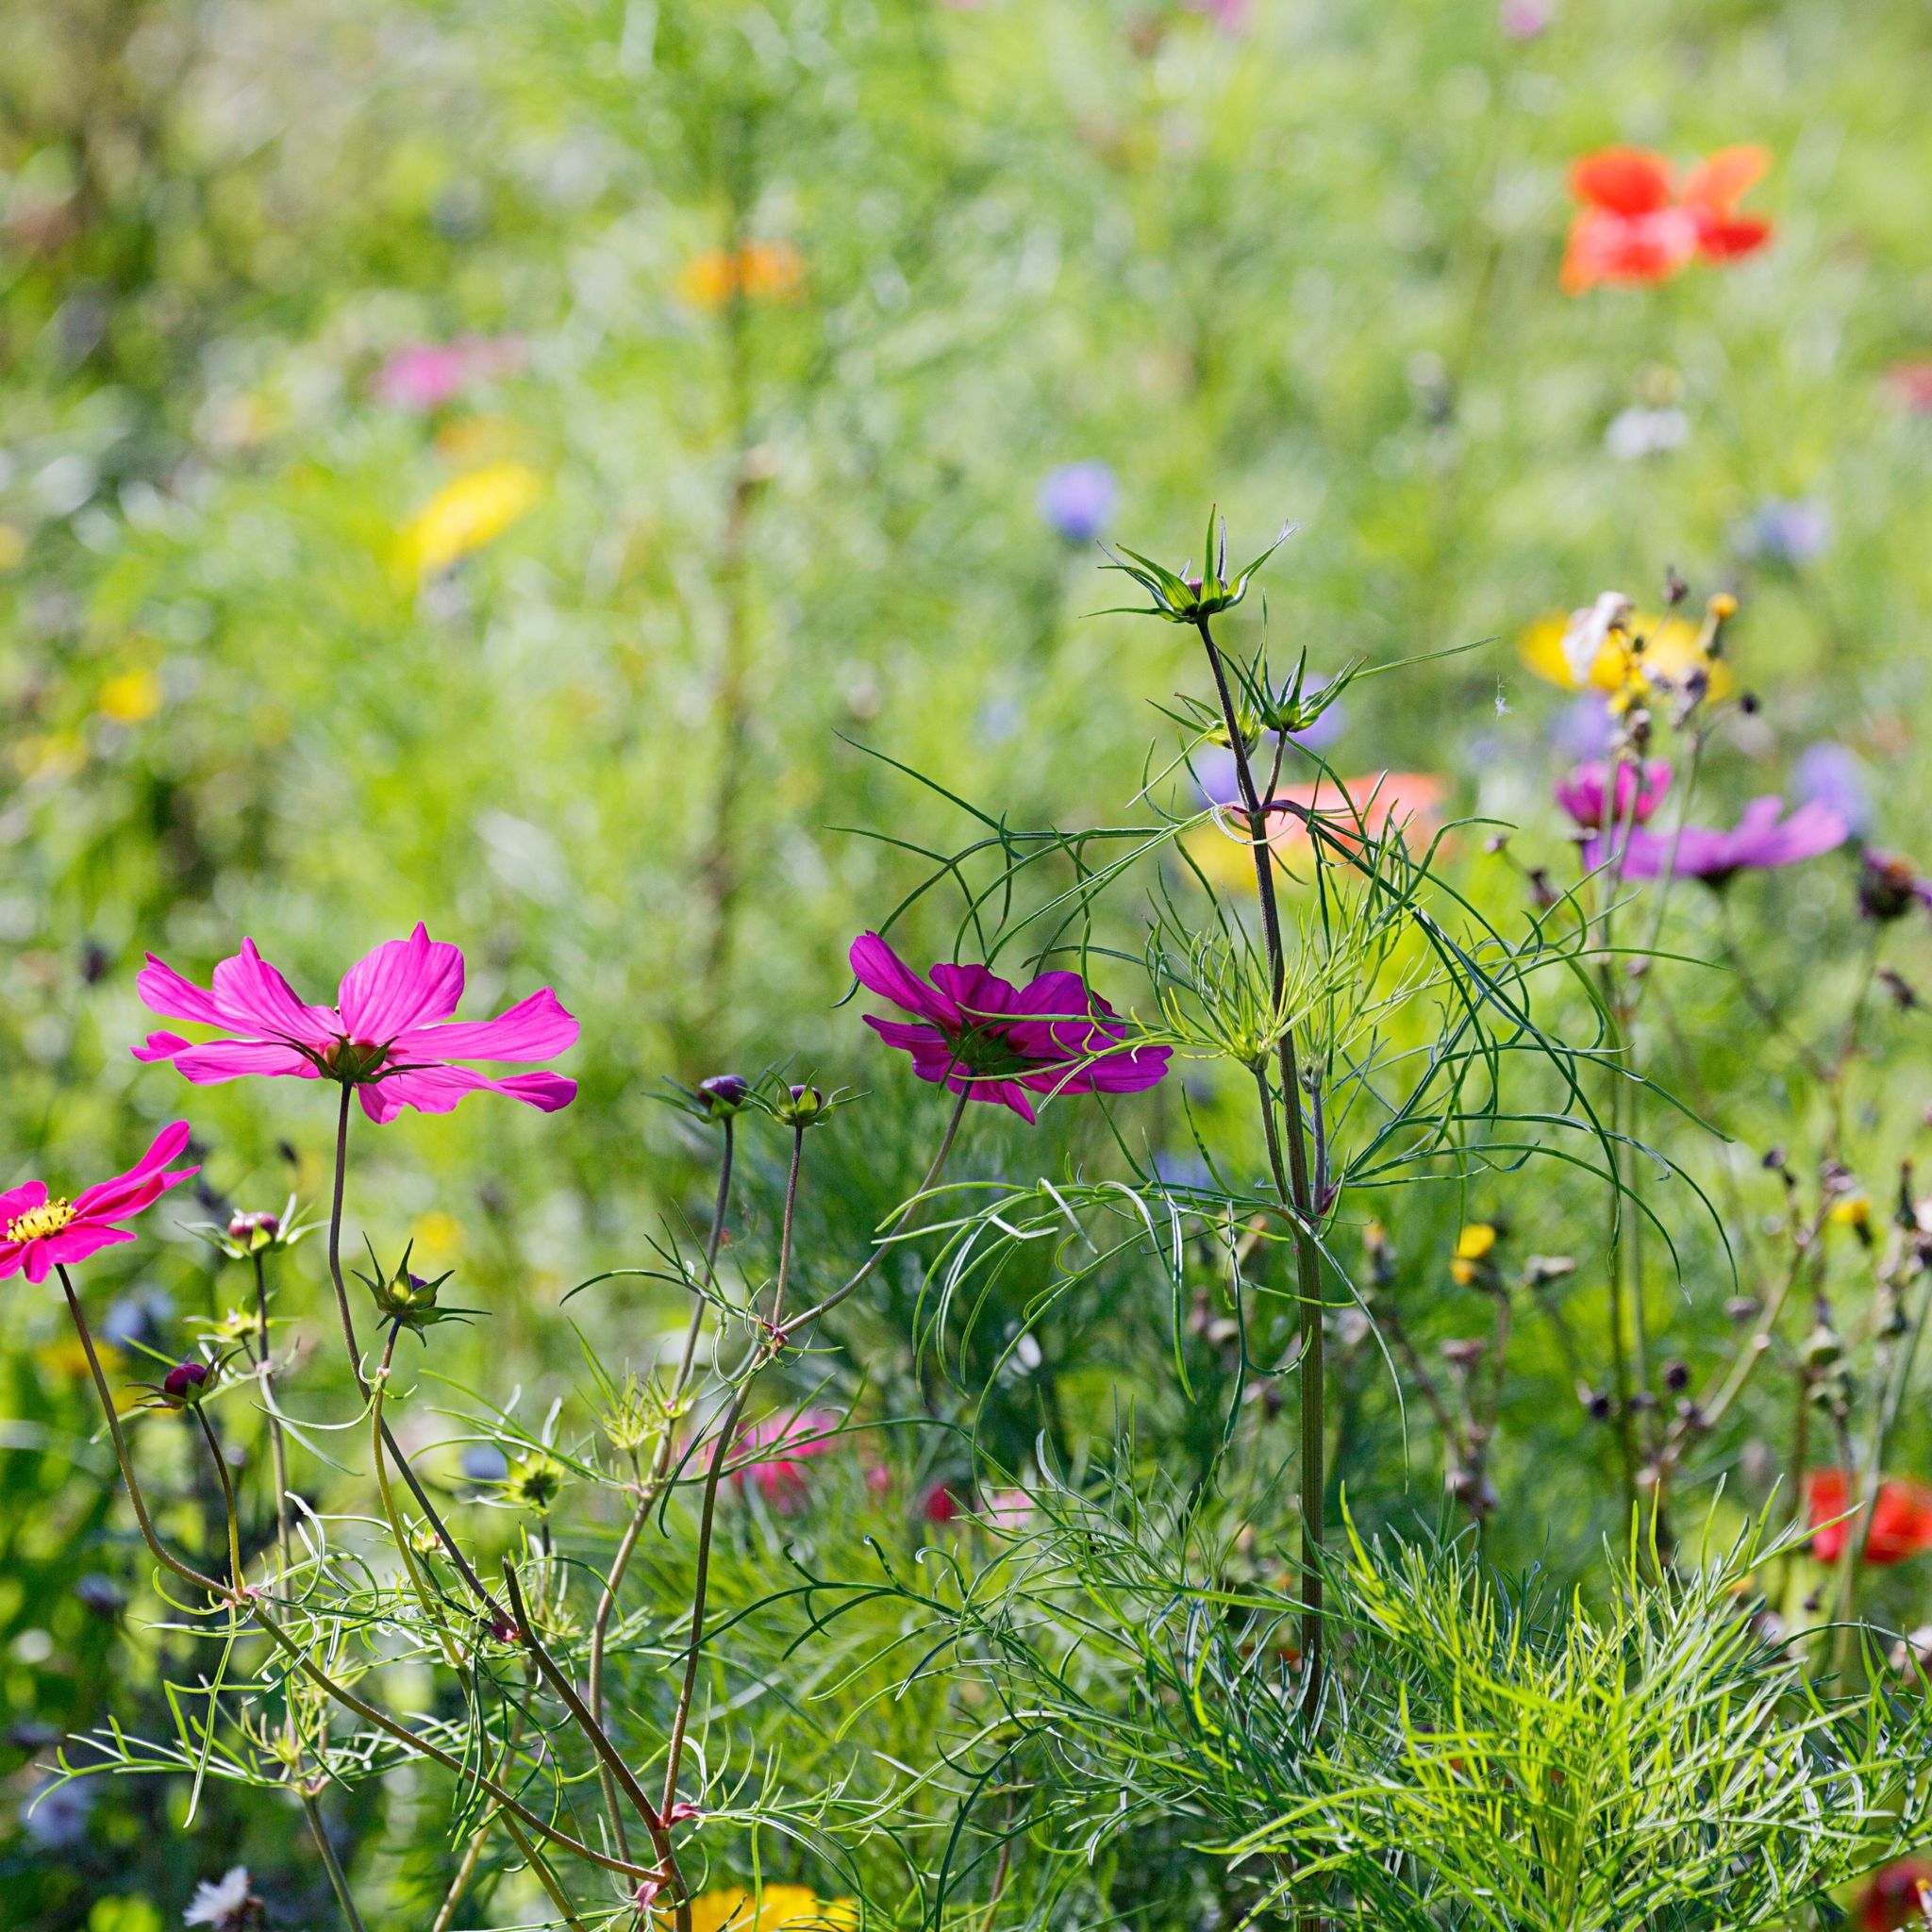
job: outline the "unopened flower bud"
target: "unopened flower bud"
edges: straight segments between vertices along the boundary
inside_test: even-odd
[[[741,1111],[750,1098],[752,1090],[749,1082],[738,1074],[722,1074],[706,1078],[699,1083],[698,1091],[707,1111],[715,1118],[727,1119]]]
[[[826,1110],[826,1104],[822,1091],[811,1085],[794,1085],[789,1088],[788,1101],[776,1109],[779,1118],[787,1124],[801,1129],[818,1121]]]
[[[1680,1359],[1673,1359],[1664,1366],[1663,1378],[1666,1388],[1674,1393],[1682,1391],[1690,1384],[1690,1371],[1688,1364]]]
[[[185,1406],[192,1403],[198,1396],[208,1377],[209,1370],[205,1361],[184,1360],[167,1374],[162,1384],[162,1392],[170,1402]]]

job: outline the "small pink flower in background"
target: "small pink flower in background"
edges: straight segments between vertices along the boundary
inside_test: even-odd
[[[806,1461],[831,1449],[843,1420],[838,1412],[820,1407],[808,1407],[770,1417],[740,1432],[729,1455],[740,1466],[732,1471],[733,1479],[742,1489],[748,1478],[770,1507],[786,1513],[803,1504],[808,1491]],[[760,1450],[773,1452],[766,1455],[746,1455]]]
[[[1501,30],[1507,38],[1521,42],[1538,38],[1553,25],[1556,13],[1553,0],[1501,0],[1498,18]]]
[[[1033,1513],[1032,1498],[1024,1490],[1014,1488],[997,1491],[985,1499],[978,1513],[985,1522],[996,1529],[1008,1532],[1016,1532],[1024,1528],[1031,1520]]]
[[[863,1016],[887,1043],[910,1053],[916,1076],[978,1101],[1008,1107],[1030,1124],[1037,1120],[1029,1093],[1139,1092],[1158,1083],[1167,1071],[1170,1048],[1129,1046],[1113,1008],[1072,971],[1048,972],[1021,989],[979,965],[941,963],[922,981],[877,934],[866,933],[853,942],[849,958],[859,983],[914,1016],[917,1024]]]
[[[1894,406],[1909,413],[1920,414],[1932,413],[1932,360],[1900,362],[1888,372],[1887,384]]]
[[[475,382],[515,372],[524,362],[526,347],[521,338],[510,336],[490,338],[467,335],[444,344],[418,343],[396,351],[386,359],[375,379],[374,390],[377,400],[391,408],[426,412],[454,398]]]
[[[1214,20],[1224,29],[1231,32],[1240,32],[1249,25],[1253,10],[1252,0],[1183,0],[1189,10]]]
[[[116,1224],[150,1206],[164,1192],[200,1171],[194,1166],[167,1172],[167,1163],[185,1149],[191,1133],[185,1121],[165,1127],[132,1169],[84,1191],[73,1200],[51,1200],[45,1184],[31,1180],[0,1194],[0,1280],[22,1272],[30,1282],[42,1282],[53,1267],[81,1260],[103,1247],[134,1240],[133,1235]]]
[[[1664,759],[1644,760],[1641,770],[1626,761],[1616,764],[1614,824],[1621,824],[1633,815],[1636,824],[1647,823],[1667,791],[1672,779],[1672,766]],[[1594,831],[1604,827],[1611,768],[1607,760],[1576,765],[1555,788],[1555,799],[1581,828]]]
[[[1646,879],[1670,875],[1700,878],[1714,887],[1723,887],[1740,871],[1781,867],[1805,860],[1842,845],[1851,829],[1840,815],[1822,804],[1802,804],[1788,817],[1782,816],[1783,800],[1768,795],[1749,802],[1735,830],[1687,827],[1675,834],[1633,830],[1622,857],[1622,872],[1626,878]],[[1584,846],[1586,864],[1595,869],[1609,856],[1605,839],[1598,836]]]
[[[307,1005],[245,938],[239,955],[215,966],[209,991],[194,985],[151,954],[136,983],[142,1003],[158,1016],[222,1029],[231,1037],[198,1044],[169,1031],[153,1033],[132,1054],[142,1061],[170,1060],[191,1082],[208,1085],[252,1074],[333,1079],[360,1089],[360,1105],[371,1121],[387,1124],[406,1107],[431,1113],[449,1112],[471,1091],[503,1092],[547,1112],[567,1106],[576,1093],[575,1080],[546,1071],[492,1078],[458,1062],[514,1063],[545,1060],[574,1046],[579,1028],[548,988],[532,994],[491,1021],[458,1023],[451,1019],[464,988],[464,957],[456,945],[432,942],[420,923],[409,939],[382,943],[343,975],[335,1007]]]

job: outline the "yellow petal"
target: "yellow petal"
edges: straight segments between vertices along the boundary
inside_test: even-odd
[[[496,462],[459,477],[436,493],[401,533],[400,557],[407,570],[425,580],[484,546],[525,514],[541,495],[541,482],[536,472],[521,462]]]

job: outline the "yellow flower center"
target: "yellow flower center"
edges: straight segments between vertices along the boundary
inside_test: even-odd
[[[74,1209],[67,1200],[50,1201],[12,1219],[7,1224],[6,1240],[22,1243],[50,1236],[65,1228],[74,1218]]]

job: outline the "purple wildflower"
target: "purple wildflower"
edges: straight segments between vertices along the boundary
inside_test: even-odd
[[[1550,728],[1550,741],[1559,753],[1578,761],[1603,758],[1611,750],[1617,725],[1605,697],[1593,691],[1582,694],[1557,715]]]
[[[1932,909],[1932,880],[1918,874],[1913,862],[1903,855],[1869,847],[1861,851],[1858,896],[1861,910],[1866,917],[1885,923],[1901,917],[1916,903]]]
[[[415,411],[430,411],[455,397],[474,382],[513,372],[524,360],[525,343],[517,337],[487,338],[468,335],[447,343],[417,343],[394,352],[384,363],[374,382],[375,397],[387,407]]]
[[[1112,470],[1105,461],[1091,459],[1061,466],[1050,472],[1041,489],[1037,504],[1041,517],[1069,541],[1084,543],[1097,540],[1112,517],[1118,498],[1118,486]]]
[[[1523,42],[1537,38],[1548,29],[1554,21],[1555,9],[1552,0],[1501,0],[1499,10],[1499,25],[1508,39]]]
[[[1793,768],[1793,786],[1800,803],[1818,802],[1837,813],[1857,833],[1865,830],[1872,820],[1872,802],[1860,760],[1842,744],[1827,741],[1814,743],[1800,754]]]
[[[1832,537],[1831,516],[1825,505],[1814,498],[1771,499],[1760,503],[1736,533],[1737,545],[1745,555],[1794,567],[1813,561],[1829,548]]]
[[[1840,846],[1851,834],[1843,818],[1818,802],[1804,804],[1783,818],[1783,800],[1771,795],[1749,802],[1736,829],[1725,830],[1687,826],[1674,835],[1633,829],[1622,855],[1622,874],[1635,879],[1657,878],[1673,872],[1676,876],[1699,877],[1713,887],[1723,887],[1740,870],[1775,868],[1799,862]],[[1595,869],[1608,857],[1606,841],[1599,836],[1585,845],[1586,864]]]
[[[926,980],[921,980],[877,934],[865,933],[851,945],[850,963],[860,983],[913,1016],[916,1024],[864,1016],[884,1041],[911,1054],[915,1076],[982,1102],[1008,1106],[1030,1124],[1037,1119],[1030,1093],[1139,1091],[1152,1087],[1165,1075],[1171,1050],[1164,1047],[1131,1047],[1112,1008],[1072,971],[1041,974],[1022,990],[978,964],[935,964]]]

